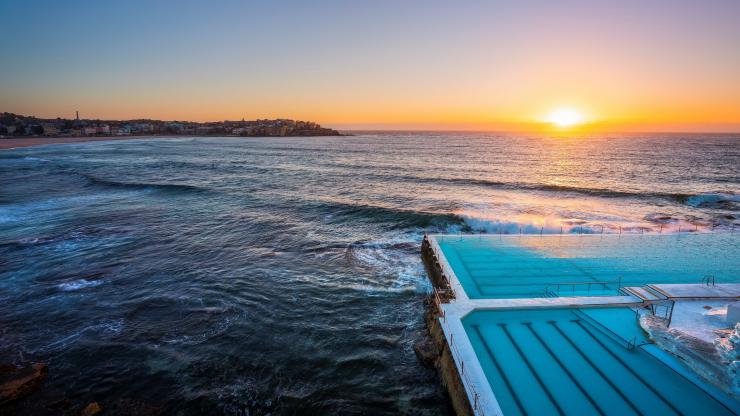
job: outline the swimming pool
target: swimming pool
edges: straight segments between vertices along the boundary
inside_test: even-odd
[[[502,411],[505,415],[543,414],[660,415],[677,414],[681,415],[700,414],[722,415],[734,413],[729,407],[707,393],[713,389],[698,386],[682,375],[676,368],[668,366],[658,359],[638,325],[635,312],[628,308],[610,308],[499,310],[477,310],[462,319],[464,328]]]
[[[700,283],[704,276],[713,275],[718,283],[740,283],[740,233],[682,233],[684,234],[640,235],[530,235],[433,236],[469,299],[496,298],[529,298],[567,296],[616,296],[620,286],[637,286],[656,283]]]

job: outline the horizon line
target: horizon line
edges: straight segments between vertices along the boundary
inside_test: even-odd
[[[701,130],[691,131],[669,130],[646,130],[642,131],[636,130],[614,130],[592,131],[564,130],[558,131],[552,130],[548,131],[544,130],[500,130],[496,129],[488,130],[464,129],[405,129],[401,128],[397,129],[386,129],[382,128],[372,129],[352,128],[330,127],[336,130],[344,132],[365,132],[369,133],[376,132],[407,132],[430,133],[495,133],[518,134],[548,134],[552,135],[603,134],[711,134],[734,135],[740,135],[740,130],[732,131],[719,131]]]
[[[209,123],[230,122],[268,120],[278,120],[282,119],[317,123],[323,127],[348,132],[422,132],[471,133],[541,134],[560,135],[613,134],[724,134],[731,135],[740,134],[740,122],[697,123],[664,123],[668,126],[673,125],[711,125],[704,129],[672,129],[650,128],[649,125],[658,125],[662,123],[636,122],[616,122],[600,121],[586,122],[579,125],[565,128],[559,128],[549,123],[536,121],[525,121],[513,122],[509,121],[493,122],[488,124],[502,124],[512,126],[521,126],[521,128],[474,127],[483,123],[441,123],[427,122],[389,123],[379,122],[375,123],[351,122],[321,122],[312,120],[308,118],[300,118],[280,116],[266,116],[251,118],[247,121],[245,116],[234,119],[225,118],[217,120],[207,120],[199,121],[174,118],[173,119],[145,117],[128,118],[80,118],[80,120],[95,121],[127,121],[146,120],[168,122]],[[9,111],[1,111],[7,114],[44,120],[76,120],[72,118],[56,116],[52,117],[17,113]],[[620,124],[634,126],[623,129],[618,128]],[[470,128],[462,127],[454,127],[455,124],[471,126]],[[645,130],[638,128],[641,124],[646,126]],[[726,126],[732,129],[723,129],[719,126]],[[437,124],[440,128],[429,127]]]

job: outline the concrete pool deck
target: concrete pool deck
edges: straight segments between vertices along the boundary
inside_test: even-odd
[[[578,296],[499,298],[470,298],[438,242],[436,237],[457,239],[472,238],[479,238],[479,236],[444,236],[426,235],[422,244],[422,255],[435,288],[435,305],[439,315],[437,319],[451,352],[451,356],[468,400],[468,413],[478,415],[499,415],[504,414],[488,380],[463,323],[465,318],[476,311],[516,309],[614,307],[618,306],[642,308],[653,302],[657,303],[682,299],[705,299],[709,300],[726,299],[740,299],[740,284],[681,284],[659,283],[640,286],[630,285],[639,289],[633,292],[618,289],[614,296]],[[638,293],[653,293],[652,299],[646,299]],[[739,404],[733,411],[737,413],[740,408]],[[455,405],[456,410],[464,407]]]
[[[674,299],[682,298],[693,299],[709,298],[726,299],[736,299],[740,293],[740,284],[734,283],[726,283],[713,285],[701,284],[652,284],[647,286],[653,289],[667,298]]]

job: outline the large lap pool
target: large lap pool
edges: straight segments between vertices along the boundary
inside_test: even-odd
[[[684,233],[656,235],[530,235],[434,236],[444,256],[470,299],[495,298],[535,298],[540,297],[617,295],[620,286],[636,286],[661,283],[700,283],[705,276],[714,276],[716,283],[740,283],[740,241],[740,233]]]
[[[613,308],[515,310],[478,310],[463,318],[463,325],[503,413],[509,415],[571,414],[576,415],[718,415],[733,414],[731,409],[707,392],[714,391],[706,386],[700,387],[681,375],[680,369],[668,366],[654,356],[655,346],[648,344],[636,321],[636,313],[627,307]]]

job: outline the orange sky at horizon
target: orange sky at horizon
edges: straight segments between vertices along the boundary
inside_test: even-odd
[[[0,110],[46,118],[72,118],[78,109],[82,118],[211,121],[268,118],[309,120],[338,129],[547,131],[560,132],[740,132],[740,28],[735,19],[740,13],[740,2],[721,0],[708,4],[686,0],[646,2],[628,0],[614,4],[597,4],[583,0],[569,0],[562,3],[534,0],[529,4],[465,1],[458,5],[442,3],[362,4],[322,1],[312,4],[223,4],[204,7],[196,2],[173,14],[167,4],[93,4],[73,1],[65,5],[50,2],[42,7],[22,3],[0,6],[4,16],[35,16],[31,21],[10,18],[0,31],[16,57],[0,67]],[[584,121],[569,127],[556,127],[546,119],[559,109],[573,109]],[[322,25],[311,24],[321,17]]]

